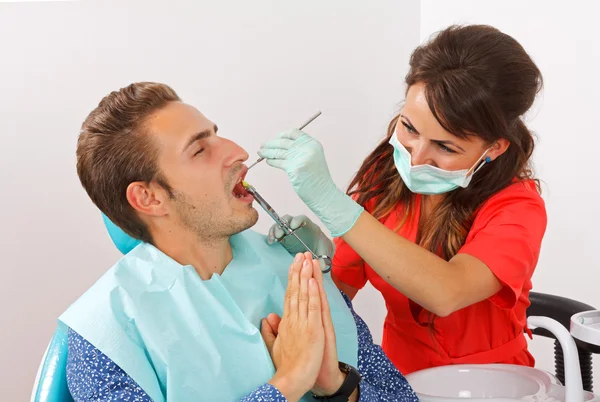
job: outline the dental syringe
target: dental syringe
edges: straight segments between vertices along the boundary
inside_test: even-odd
[[[325,264],[325,270],[322,270],[323,273],[327,273],[331,271],[332,265],[331,259],[328,255],[319,256],[308,247],[305,243],[295,232],[290,226],[286,219],[280,217],[276,212],[256,190],[253,186],[242,180],[242,184],[246,191],[253,196],[256,201],[269,215],[283,231],[285,233],[284,237],[290,235],[294,236],[303,246],[307,251],[311,253],[314,259],[322,259]],[[277,240],[281,242],[281,239]]]

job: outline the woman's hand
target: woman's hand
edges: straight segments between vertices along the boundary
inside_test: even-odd
[[[343,192],[337,188],[331,177],[322,146],[318,141],[299,130],[293,129],[281,133],[274,139],[262,145],[257,154],[266,159],[269,165],[285,171],[289,178],[296,193],[310,209],[314,212],[330,231],[335,238],[350,230],[364,209]]]
[[[331,257],[333,256],[335,249],[333,242],[324,234],[321,228],[304,215],[301,215],[293,217],[285,214],[282,218],[286,220],[291,228],[300,239],[312,250],[319,256],[325,255]],[[285,236],[285,234],[278,224],[273,224],[269,230],[267,240],[268,244],[274,244],[276,241],[282,244],[285,249],[292,255],[306,251],[303,245],[293,236]]]

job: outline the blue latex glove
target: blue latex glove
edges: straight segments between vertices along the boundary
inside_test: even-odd
[[[264,157],[269,165],[285,171],[289,178],[296,193],[303,201],[319,218],[335,238],[341,236],[351,229],[364,209],[336,186],[331,177],[321,143],[296,128],[279,134],[276,138],[265,143],[258,152],[259,156]]]
[[[293,217],[285,214],[282,218],[288,221],[289,225],[295,233],[313,252],[319,256],[325,255],[331,258],[335,251],[335,245],[322,231],[318,225],[311,221],[308,217],[301,215]],[[284,235],[283,230],[275,223],[269,230],[267,240],[268,244],[273,245],[277,240],[292,256],[307,251],[302,244],[292,235],[287,236],[281,240]]]

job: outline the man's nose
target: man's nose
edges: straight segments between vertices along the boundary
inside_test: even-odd
[[[228,143],[225,144],[224,154],[225,164],[228,166],[235,164],[237,161],[242,163],[249,159],[249,154],[240,146],[234,142],[229,140],[224,140]]]

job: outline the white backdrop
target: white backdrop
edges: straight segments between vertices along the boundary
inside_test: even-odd
[[[600,295],[598,288],[600,277],[600,260],[597,254],[600,239],[598,209],[600,192],[597,163],[600,144],[597,118],[599,106],[600,83],[598,79],[600,60],[598,21],[600,5],[597,1],[574,0],[570,1],[520,0],[487,1],[469,0],[423,0],[421,12],[421,40],[453,23],[480,23],[492,25],[516,38],[530,54],[542,72],[545,80],[545,90],[527,119],[539,138],[534,158],[537,172],[543,183],[543,196],[546,202],[548,214],[548,226],[539,263],[533,278],[534,291],[555,294],[579,300],[600,309]],[[553,371],[552,344],[550,340],[535,338],[531,345],[538,367]],[[596,356],[594,363],[599,368],[600,361]]]
[[[378,142],[403,95],[403,82],[408,54],[418,44],[420,8],[417,0],[381,0],[374,3],[355,0],[306,1],[255,0],[251,1],[86,1],[74,2],[0,3],[0,176],[3,187],[0,199],[0,243],[3,271],[0,287],[0,309],[4,318],[0,344],[0,386],[3,401],[27,401],[40,358],[54,330],[57,316],[121,256],[108,239],[99,214],[79,184],[75,168],[75,150],[78,131],[84,118],[105,94],[137,80],[165,81],[218,125],[220,134],[233,139],[249,151],[253,162],[260,144],[281,130],[299,125],[319,109],[324,113],[306,129],[324,143],[336,183],[345,187],[367,152]],[[282,173],[263,164],[254,168],[247,178],[280,213],[306,213]],[[367,318],[379,340],[384,310],[380,295],[366,291],[360,293],[358,311]],[[269,217],[263,214],[256,228],[264,232],[272,224]]]
[[[539,138],[535,159],[548,207],[549,224],[538,269],[534,277],[534,290],[576,298],[600,308],[600,297],[596,291],[598,259],[593,252],[600,238],[596,228],[599,220],[593,213],[598,197],[594,163],[599,143],[594,117],[599,105],[596,95],[600,89],[596,76],[600,62],[595,16],[599,10],[595,0],[562,2],[508,0],[489,2],[470,0],[381,0],[371,3],[356,0],[304,1],[184,1],[88,0],[76,2],[0,3],[0,177],[4,186],[0,199],[0,249],[4,266],[0,290],[0,307],[4,318],[0,341],[0,383],[4,400],[19,401],[27,399],[40,357],[56,325],[56,317],[120,257],[105,232],[98,213],[79,184],[75,169],[75,146],[80,123],[104,95],[133,81],[150,80],[165,82],[219,125],[220,133],[246,147],[253,161],[259,144],[279,131],[302,123],[318,109],[324,113],[306,129],[324,143],[333,177],[344,188],[364,157],[380,139],[404,93],[403,79],[410,51],[424,38],[453,22],[489,23],[515,36],[533,56],[546,78],[545,92],[529,119]],[[282,173],[261,165],[253,169],[248,178],[280,213],[306,213]],[[385,310],[380,296],[369,287],[358,294],[355,304],[379,343]],[[531,345],[540,367],[551,369],[551,347],[538,339]],[[265,232],[272,222],[263,212],[256,229]]]

